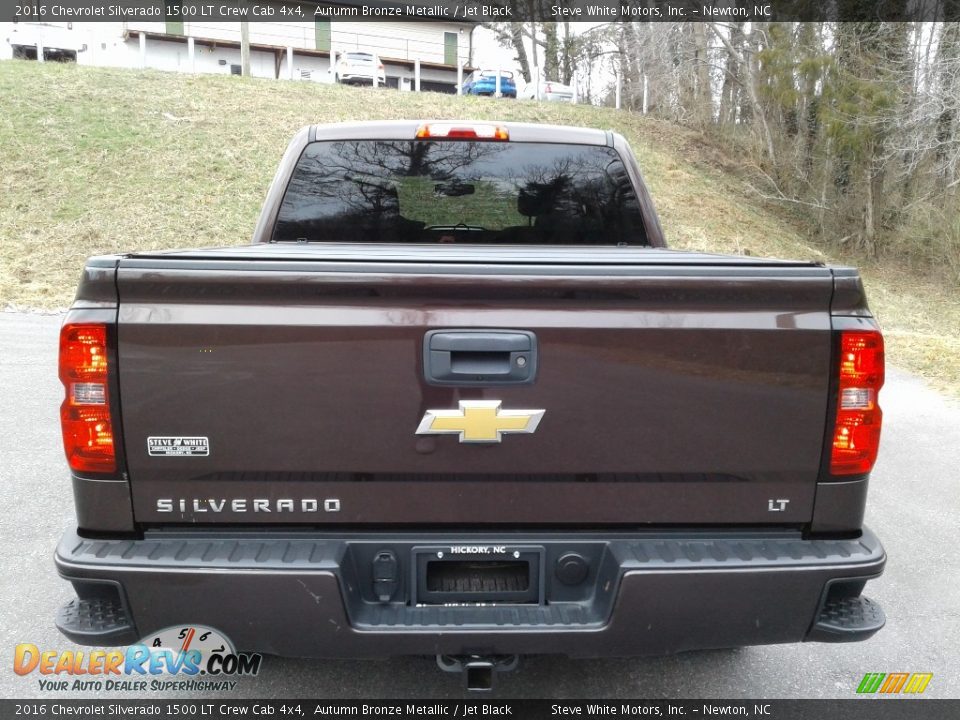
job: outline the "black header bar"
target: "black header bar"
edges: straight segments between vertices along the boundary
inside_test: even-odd
[[[490,0],[414,0],[406,1],[343,0],[339,2],[312,2],[251,0],[0,0],[0,21],[32,22],[209,21],[297,22],[318,20],[365,21],[437,21],[470,24],[501,21],[562,21],[592,23],[639,21],[644,22],[717,22],[784,21],[844,22],[960,20],[960,2],[942,2],[938,0]]]
[[[377,700],[304,700],[296,699],[238,700],[213,697],[133,699],[119,693],[112,697],[100,700],[0,700],[0,718],[33,717],[112,718],[143,718],[187,720],[216,720],[223,717],[253,717],[259,720],[291,720],[332,717],[451,718],[519,718],[526,720],[598,717],[683,719],[721,716],[760,718],[764,720],[920,720],[960,717],[960,700],[934,700],[891,698],[836,700],[777,700],[757,699],[653,700],[632,699],[602,700],[508,700],[492,695],[456,700],[419,699]]]

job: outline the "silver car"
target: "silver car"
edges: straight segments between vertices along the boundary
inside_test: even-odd
[[[574,98],[574,92],[571,86],[558,82],[546,80],[542,80],[539,85],[539,96],[536,92],[537,85],[533,82],[528,83],[523,90],[518,96],[519,99],[539,99],[548,101],[573,102]]]

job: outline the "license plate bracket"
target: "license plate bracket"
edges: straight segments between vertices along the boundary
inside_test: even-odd
[[[414,590],[413,604],[418,605],[530,604],[541,604],[544,596],[543,567],[543,548],[535,546],[515,546],[471,543],[470,545],[454,545],[419,547],[413,549],[414,560],[411,564],[413,575],[411,586]]]

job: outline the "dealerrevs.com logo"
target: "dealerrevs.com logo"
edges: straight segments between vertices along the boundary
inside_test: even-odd
[[[229,639],[216,629],[199,625],[183,625],[168,628],[145,637],[138,643],[119,650],[42,650],[32,643],[21,643],[16,646],[14,658],[14,672],[22,676],[37,675],[40,691],[64,691],[68,690],[114,692],[233,690],[237,684],[237,677],[258,675],[263,656],[256,653],[238,653]]]

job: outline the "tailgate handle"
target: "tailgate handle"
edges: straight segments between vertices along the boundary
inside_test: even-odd
[[[534,382],[537,366],[537,342],[535,334],[529,331],[511,330],[468,330],[434,330],[427,332],[424,339],[423,354],[424,377],[427,383],[437,385],[457,385],[466,386],[520,384],[528,384]]]

